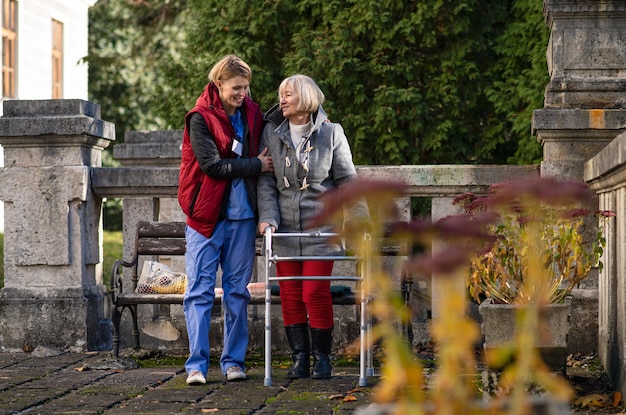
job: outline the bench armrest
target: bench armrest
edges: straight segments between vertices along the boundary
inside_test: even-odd
[[[138,261],[138,257],[136,255],[132,262],[130,262],[119,259],[114,262],[111,273],[110,285],[112,298],[113,303],[115,304],[117,295],[123,292],[123,282],[122,275],[119,268],[120,266],[128,268],[136,265]]]

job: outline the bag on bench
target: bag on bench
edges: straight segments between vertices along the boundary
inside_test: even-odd
[[[187,286],[187,278],[186,274],[174,271],[167,266],[157,261],[145,261],[138,282],[136,290],[137,293],[160,294],[184,294]]]

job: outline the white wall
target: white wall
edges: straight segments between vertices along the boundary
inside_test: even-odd
[[[52,47],[52,29],[51,20],[55,19],[63,23],[64,31],[64,63],[63,98],[72,99],[88,99],[88,68],[86,64],[78,62],[88,54],[88,7],[94,4],[96,0],[18,0],[18,64],[17,99],[51,99],[52,83],[51,53]]]
[[[24,100],[39,99],[50,99],[52,95],[52,18],[62,22],[64,31],[63,98],[88,100],[88,65],[79,61],[88,54],[88,8],[94,4],[97,0],[18,0],[17,49],[17,78],[16,99]],[[0,232],[4,231],[4,206],[0,202]],[[0,145],[0,166],[4,166],[4,154]],[[0,116],[2,113],[2,106],[0,106]],[[2,46],[0,42],[0,54]]]

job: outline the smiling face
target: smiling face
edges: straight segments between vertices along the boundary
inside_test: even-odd
[[[229,115],[234,115],[237,108],[241,107],[245,98],[249,93],[249,81],[246,77],[240,76],[235,77],[224,81],[220,80],[215,83],[218,88],[221,101],[224,108]]]
[[[309,113],[298,110],[300,103],[300,98],[291,85],[286,84],[281,94],[279,103],[284,117],[296,124],[305,124],[309,118]]]

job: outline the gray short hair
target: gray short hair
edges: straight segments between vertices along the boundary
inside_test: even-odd
[[[287,86],[291,86],[299,97],[299,104],[297,110],[309,113],[315,113],[324,101],[325,97],[322,91],[312,78],[301,74],[297,74],[284,79],[281,83],[278,90],[278,96],[279,100],[284,91]]]

